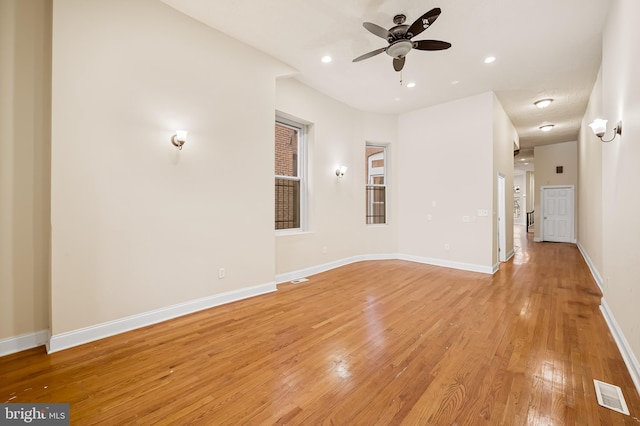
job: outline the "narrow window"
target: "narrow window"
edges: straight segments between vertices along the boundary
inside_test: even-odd
[[[366,224],[386,224],[386,199],[387,195],[386,186],[387,182],[386,175],[387,162],[386,155],[386,147],[367,144],[366,151]]]
[[[275,230],[302,230],[304,222],[304,195],[305,191],[304,168],[304,161],[305,126],[277,116],[275,124]]]

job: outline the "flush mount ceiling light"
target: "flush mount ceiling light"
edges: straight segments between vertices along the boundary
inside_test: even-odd
[[[546,125],[540,126],[539,129],[544,132],[548,132],[552,130],[554,127],[554,125],[552,124],[548,124]]]
[[[410,82],[405,86],[408,88],[412,88],[416,86],[416,83],[414,82]]]
[[[328,55],[326,55],[322,57],[321,60],[324,63],[328,63],[332,62],[332,57]]]
[[[603,142],[610,142],[614,140],[617,135],[622,135],[622,122],[618,121],[617,125],[613,128],[614,132],[612,137],[608,140],[603,139],[603,137],[606,132],[606,128],[608,120],[597,118],[589,125],[596,136]]]
[[[485,64],[489,64],[495,62],[496,58],[492,56],[490,56],[486,58],[485,57],[484,62]]]
[[[548,107],[553,101],[553,99],[549,98],[545,99],[542,99],[535,102],[534,103],[535,106],[541,109],[544,108]]]

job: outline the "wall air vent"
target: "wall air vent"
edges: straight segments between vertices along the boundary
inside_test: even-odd
[[[594,384],[598,402],[601,406],[628,415],[630,414],[626,403],[620,387],[596,380],[594,380]]]
[[[305,282],[309,281],[308,280],[307,278],[299,278],[297,279],[291,280],[290,283],[295,284],[299,284]]]

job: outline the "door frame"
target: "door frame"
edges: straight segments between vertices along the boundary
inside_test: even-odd
[[[569,189],[570,193],[571,193],[569,205],[570,214],[569,215],[571,221],[570,232],[570,242],[576,244],[575,231],[575,185],[547,185],[540,187],[540,214],[539,218],[540,226],[540,233],[539,235],[540,241],[545,241],[544,238],[544,191],[552,189]],[[536,226],[538,225],[536,222]]]
[[[499,262],[504,262],[507,260],[506,245],[506,177],[502,173],[498,173],[497,180],[498,191],[497,222],[498,235],[497,242],[498,258]]]

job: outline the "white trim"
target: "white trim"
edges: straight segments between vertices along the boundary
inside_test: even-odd
[[[47,348],[48,353],[51,353],[136,329],[220,305],[260,295],[272,292],[277,290],[274,282],[219,294],[142,313],[72,331],[62,333],[51,336]]]
[[[398,259],[398,255],[394,254],[374,254],[372,255],[361,255],[337,260],[323,264],[310,267],[286,273],[277,274],[275,280],[278,284],[313,275],[324,272],[356,262],[370,260],[391,260]]]
[[[604,298],[602,298],[601,301],[600,309],[609,328],[626,365],[637,391],[638,395],[640,395],[640,365],[622,331],[618,325],[609,307]]]
[[[505,262],[509,261],[513,256],[514,258],[515,252],[513,249],[511,251],[507,253],[506,259]]]
[[[542,239],[539,237],[534,237],[534,240],[532,241],[537,242],[542,242]]]
[[[438,259],[418,257],[419,256],[405,255],[400,254],[398,259],[403,260],[443,267],[467,271],[483,273],[492,275],[494,273],[493,266],[485,266],[481,265],[469,264]]]
[[[43,330],[35,332],[24,334],[18,336],[7,338],[0,340],[0,356],[3,356],[19,352],[40,346],[45,345],[50,335],[48,330]]]
[[[485,266],[455,262],[444,260],[401,254],[373,254],[371,255],[360,255],[337,260],[323,264],[276,275],[276,281],[278,284],[313,275],[324,272],[353,263],[361,261],[380,260],[402,260],[425,264],[462,270],[490,274],[494,274],[498,269],[494,266]]]
[[[604,293],[604,282],[601,276],[580,242],[577,242],[577,246],[584,259],[587,264],[596,283],[602,292]]]

